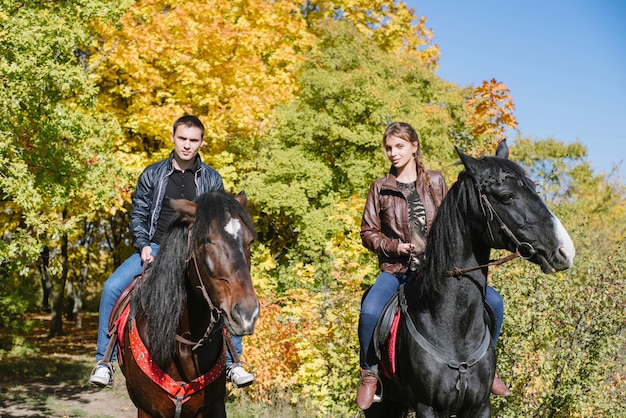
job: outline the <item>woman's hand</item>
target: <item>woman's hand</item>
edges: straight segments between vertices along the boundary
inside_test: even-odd
[[[408,243],[400,243],[398,247],[398,253],[401,255],[410,255],[411,253],[415,248],[414,244]]]

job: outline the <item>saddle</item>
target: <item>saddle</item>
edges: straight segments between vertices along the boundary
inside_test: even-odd
[[[403,285],[389,300],[385,306],[377,322],[373,336],[373,343],[376,356],[381,362],[381,368],[386,377],[398,379],[401,377],[397,374],[396,356],[397,331],[402,317],[402,311],[400,307],[400,292],[403,292]],[[496,322],[495,312],[485,301],[484,306],[484,313],[485,321],[491,334],[495,334]]]

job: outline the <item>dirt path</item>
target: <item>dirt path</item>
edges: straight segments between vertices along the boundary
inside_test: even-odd
[[[22,383],[16,382],[13,390],[19,390],[26,399],[9,400],[3,399],[0,403],[0,418],[19,417],[44,418],[51,417],[92,417],[133,418],[137,416],[137,412],[131,401],[124,394],[117,393],[115,389],[107,389],[100,391],[76,385],[61,385],[44,382],[32,382]],[[35,400],[45,398],[45,401]],[[125,390],[125,386],[120,389]]]
[[[66,335],[51,339],[45,338],[49,321],[48,316],[34,316],[27,318],[35,321],[37,325],[31,335],[24,337],[28,343],[19,355],[0,356],[0,418],[27,417],[35,418],[66,417],[130,418],[137,416],[136,409],[128,397],[123,376],[118,369],[113,387],[101,390],[96,389],[87,382],[93,364],[97,327],[97,315],[84,315],[82,329],[75,328],[69,323],[63,323]],[[38,351],[29,351],[28,346],[36,347]]]

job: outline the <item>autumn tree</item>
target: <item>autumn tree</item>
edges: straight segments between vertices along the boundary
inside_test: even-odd
[[[92,41],[88,26],[95,21],[115,19],[124,6],[124,1],[94,1],[79,4],[51,2],[22,2],[2,1],[0,8],[0,22],[2,34],[0,38],[0,80],[4,87],[0,92],[0,110],[4,117],[0,119],[0,159],[1,221],[4,227],[4,235],[0,245],[0,261],[11,278],[16,274],[33,275],[33,263],[44,249],[50,257],[42,257],[41,271],[53,278],[52,301],[53,318],[50,335],[61,332],[60,314],[65,286],[70,272],[68,258],[71,243],[80,232],[81,222],[100,210],[118,206],[126,181],[111,149],[111,140],[120,134],[116,122],[106,115],[93,113],[96,90],[83,54]],[[2,296],[15,290],[10,287],[3,287]],[[0,311],[6,309],[4,297],[0,297]]]
[[[620,399],[626,389],[622,356],[626,340],[625,309],[617,301],[626,298],[626,288],[622,272],[626,265],[626,189],[618,182],[607,182],[604,175],[594,175],[585,159],[586,149],[579,143],[566,144],[551,137],[543,140],[517,137],[511,150],[513,159],[521,162],[532,179],[536,181],[540,194],[547,199],[551,210],[559,217],[570,234],[576,247],[576,259],[572,269],[555,275],[542,275],[534,265],[527,263],[514,263],[495,270],[490,283],[502,293],[505,300],[505,322],[498,348],[500,376],[511,383],[513,392],[522,395],[506,402],[495,401],[494,414],[501,417],[534,415],[567,417],[622,416],[626,411]]]
[[[403,62],[410,62],[417,63],[427,69],[432,70],[437,69],[439,58],[439,47],[433,43],[433,31],[426,26],[428,20],[423,16],[419,17],[415,13],[415,9],[409,7],[403,1],[383,0],[306,0],[302,7],[303,13],[312,32],[323,36],[323,28],[318,25],[320,21],[335,20],[341,20],[349,23],[372,43],[385,52],[390,53]]]
[[[185,113],[195,114],[204,121],[210,154],[219,154],[225,149],[228,140],[240,140],[263,130],[274,105],[291,97],[298,88],[292,74],[300,61],[299,52],[309,47],[311,39],[298,12],[299,4],[295,1],[268,2],[263,0],[243,1],[218,0],[206,1],[173,1],[142,0],[134,3],[118,24],[98,26],[98,42],[90,62],[96,69],[101,93],[99,98],[100,108],[116,115],[124,130],[125,136],[116,146],[128,153],[142,153],[150,159],[152,153],[169,150],[169,145],[161,143],[174,119]]]
[[[266,242],[276,249],[290,249],[294,254],[281,254],[283,262],[299,254],[301,261],[308,262],[319,259],[332,228],[327,220],[333,213],[332,205],[339,199],[355,195],[364,196],[372,180],[389,170],[382,151],[382,134],[386,125],[395,120],[409,121],[420,134],[425,158],[429,166],[447,171],[454,151],[448,132],[455,124],[455,114],[463,110],[464,90],[440,80],[420,63],[400,65],[393,55],[383,51],[347,22],[339,21],[320,22],[320,42],[298,70],[299,96],[278,109],[273,127],[250,149],[240,166],[247,174],[241,185],[246,188],[259,211],[259,228]]]

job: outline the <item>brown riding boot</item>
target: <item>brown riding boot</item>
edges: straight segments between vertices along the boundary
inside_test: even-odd
[[[494,377],[494,379],[491,390],[491,393],[497,396],[507,396],[511,395],[511,393],[507,386],[506,386],[498,376],[497,373]]]
[[[363,410],[365,410],[369,408],[375,400],[378,381],[377,369],[374,367],[370,370],[360,369],[361,378],[356,397],[358,407]],[[380,402],[380,398],[376,401]]]

